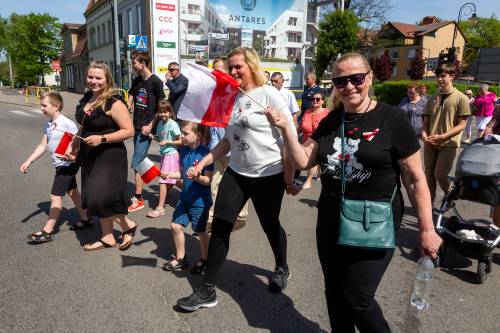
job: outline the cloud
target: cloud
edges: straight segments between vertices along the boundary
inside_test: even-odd
[[[294,0],[293,4],[290,6],[290,10],[302,12],[304,11],[304,1],[298,0]]]
[[[215,12],[222,20],[228,27],[235,28],[241,28],[241,23],[239,22],[233,22],[235,21],[230,22],[229,18],[230,20],[231,13],[227,6],[223,4],[211,4],[212,8],[213,7]]]

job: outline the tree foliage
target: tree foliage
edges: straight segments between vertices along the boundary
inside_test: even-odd
[[[387,50],[378,58],[374,59],[374,62],[372,59],[373,65],[373,71],[376,77],[379,81],[383,82],[387,80],[391,77],[394,65],[396,64],[392,61],[390,56]]]
[[[408,76],[413,80],[421,80],[423,77],[425,73],[426,61],[428,60],[423,58],[422,49],[423,48],[417,48],[416,50],[415,57],[410,60],[408,71]]]
[[[318,78],[322,77],[324,71],[327,67],[331,60],[335,58],[340,53],[345,53],[353,51],[356,47],[358,43],[357,33],[359,29],[358,23],[359,21],[357,17],[349,10],[344,11],[336,10],[326,15],[325,15],[319,25],[320,30],[316,47],[316,55],[314,61],[315,72]]]
[[[62,46],[62,38],[60,33],[62,26],[58,21],[58,19],[47,14],[34,14],[20,15],[13,13],[3,25],[4,35],[2,39],[2,28],[0,28],[0,48],[9,51],[16,75],[17,82],[26,82],[31,83],[35,82],[38,77],[51,72],[50,64],[52,60],[58,57]]]
[[[344,9],[352,11],[359,20],[360,23],[364,23],[368,26],[372,27],[379,26],[384,23],[387,19],[387,15],[392,8],[391,0],[344,0]],[[338,2],[334,2],[334,4],[330,5],[324,7],[324,12],[328,13],[335,9],[339,9],[340,5]]]
[[[500,20],[498,20],[494,14],[489,18],[477,18],[474,20],[466,20],[459,23],[459,27],[465,35],[466,41],[464,52],[464,62],[470,62],[475,61],[477,58],[479,48],[487,48],[498,47],[500,44]]]

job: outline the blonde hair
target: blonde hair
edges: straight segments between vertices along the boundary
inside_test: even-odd
[[[111,71],[104,61],[92,61],[88,67],[86,73],[87,77],[90,69],[98,69],[103,70],[106,78],[106,83],[102,92],[96,100],[95,105],[91,108],[96,109],[99,107],[102,107],[104,111],[107,99],[109,99],[114,93],[113,88],[114,90],[114,82]]]
[[[360,60],[365,68],[366,72],[371,71],[372,70],[369,63],[366,58],[362,55],[358,53],[347,53],[338,58],[334,63],[332,75],[335,77],[336,74],[337,76],[337,72],[338,64],[343,62],[349,60],[357,59]]]
[[[253,48],[247,47],[239,47],[234,50],[228,55],[228,59],[236,55],[243,55],[246,63],[250,68],[251,70],[254,82],[258,86],[262,86],[267,83],[267,79],[265,75],[264,70],[260,64],[260,59],[257,53]]]
[[[184,126],[189,126],[191,129],[192,130],[198,134],[200,133],[201,129],[201,125],[195,122],[191,121],[183,120],[181,124],[181,128],[186,127]]]
[[[46,98],[52,105],[58,108],[58,112],[59,110],[61,112],[63,108],[63,99],[61,95],[57,92],[53,91],[49,91],[41,94],[40,99],[40,101]]]

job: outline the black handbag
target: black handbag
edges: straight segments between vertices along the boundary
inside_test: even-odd
[[[346,176],[345,174],[344,121],[344,110],[342,114],[341,139],[341,150],[342,154],[341,165],[342,171],[341,175],[342,189],[339,232],[337,244],[345,246],[372,249],[390,249],[395,247],[395,237],[392,207],[392,202],[397,192],[397,183],[389,201],[381,201],[359,200],[349,199],[345,197]]]

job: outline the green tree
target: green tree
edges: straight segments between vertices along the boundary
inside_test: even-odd
[[[356,47],[358,43],[357,33],[359,29],[359,19],[349,10],[339,11],[341,10],[336,10],[325,15],[319,25],[320,30],[316,47],[316,55],[314,61],[315,71],[318,78],[322,77],[324,72],[331,60],[335,58],[340,53],[352,52]]]
[[[16,73],[16,80],[19,82],[26,82],[31,83],[35,82],[37,78],[51,72],[50,64],[52,60],[58,57],[62,46],[62,38],[60,33],[62,26],[58,21],[58,19],[47,14],[36,14],[20,15],[13,13],[9,18],[6,38],[10,41],[11,57]]]
[[[464,33],[466,40],[464,51],[464,62],[470,62],[475,61],[477,58],[479,48],[487,48],[498,47],[500,44],[500,20],[498,20],[494,14],[489,18],[477,18],[473,20],[460,21],[459,26],[462,32]]]

